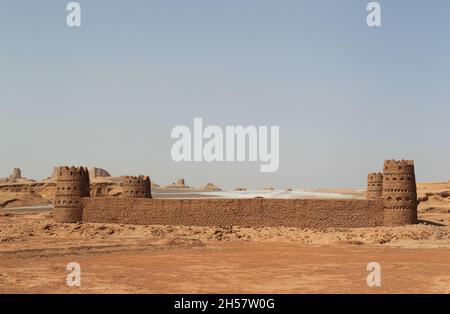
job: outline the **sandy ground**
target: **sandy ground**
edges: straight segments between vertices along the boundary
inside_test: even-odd
[[[441,225],[423,223],[412,226],[345,229],[341,228],[313,229],[279,228],[139,226],[125,225],[80,223],[76,224],[60,224],[52,222],[52,214],[48,212],[39,213],[0,214],[0,293],[243,293],[413,293],[450,293],[450,214],[426,213],[434,220],[445,220]],[[377,261],[382,266],[382,287],[369,288],[366,283],[367,263]],[[82,272],[82,287],[66,287],[66,265],[70,262],[79,262]]]

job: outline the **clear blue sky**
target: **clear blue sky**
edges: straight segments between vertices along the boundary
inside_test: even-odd
[[[366,25],[366,6],[370,1],[354,0],[342,1],[188,0],[132,1],[80,0],[82,11],[82,26],[79,30],[67,27],[65,6],[70,1],[43,1],[0,0],[0,177],[7,176],[13,167],[20,167],[26,177],[41,178],[49,175],[53,166],[65,164],[104,167],[114,175],[147,173],[157,183],[165,184],[184,176],[188,184],[199,185],[211,181],[225,187],[245,186],[306,187],[365,187],[366,172],[380,169],[385,158],[415,159],[418,181],[450,180],[450,2],[446,0],[420,1],[379,1],[382,7],[382,28],[373,29]],[[184,124],[191,126],[194,117],[202,117],[205,124],[225,125],[280,125],[280,167],[277,173],[259,173],[259,163],[174,163],[170,157],[170,131],[175,125]]]

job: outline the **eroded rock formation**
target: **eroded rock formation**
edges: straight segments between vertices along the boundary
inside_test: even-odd
[[[93,167],[94,168],[89,168],[89,175],[91,179],[96,178],[111,177],[111,175],[105,169]]]
[[[188,188],[190,187],[186,185],[185,182],[184,178],[179,178],[177,181],[172,183],[167,186],[167,188]]]
[[[200,188],[203,190],[214,191],[221,191],[221,189],[219,187],[212,183],[208,183],[204,186]]]

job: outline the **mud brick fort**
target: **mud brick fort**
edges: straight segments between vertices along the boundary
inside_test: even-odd
[[[82,167],[58,167],[57,172],[57,187],[54,204],[54,217],[57,222],[73,223],[82,221],[88,222],[133,224],[174,225],[223,226],[235,225],[260,227],[265,226],[308,227],[368,227],[413,224],[417,222],[417,201],[414,162],[409,160],[385,160],[382,173],[369,173],[367,179],[367,199],[267,199],[263,198],[245,199],[223,199],[219,198],[191,199],[152,199],[150,180],[147,176],[135,177],[127,176],[123,178],[123,190],[122,197],[90,197],[90,185],[88,169]]]

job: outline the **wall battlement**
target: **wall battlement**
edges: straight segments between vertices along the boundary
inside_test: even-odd
[[[54,206],[54,217],[57,222],[76,222],[81,221],[83,209],[82,197],[90,197],[90,187],[89,174],[87,168],[79,167],[59,167],[57,170],[57,179]]]
[[[367,199],[380,199],[382,196],[383,173],[377,173],[373,172],[368,174],[367,181]]]
[[[123,197],[128,198],[151,198],[151,187],[150,178],[147,176],[137,176],[139,177],[131,176],[125,176],[123,180]]]
[[[382,196],[385,213],[384,224],[387,225],[397,225],[412,224],[417,222],[417,199],[414,163],[412,160],[402,160],[398,161],[392,160],[387,160],[384,162],[383,175],[383,187]]]
[[[123,197],[89,197],[89,174],[86,168],[63,167],[57,168],[57,189],[55,199],[55,220],[61,222],[75,222],[80,221],[102,223],[181,225],[216,226],[227,226],[234,225],[260,227],[265,226],[282,226],[308,228],[335,227],[371,227],[387,225],[399,225],[417,223],[417,195],[413,160],[385,160],[382,173],[369,173],[367,177],[367,199],[265,199],[261,198],[247,199],[171,199],[152,199],[150,179],[145,176],[134,177],[126,176],[123,183]]]

